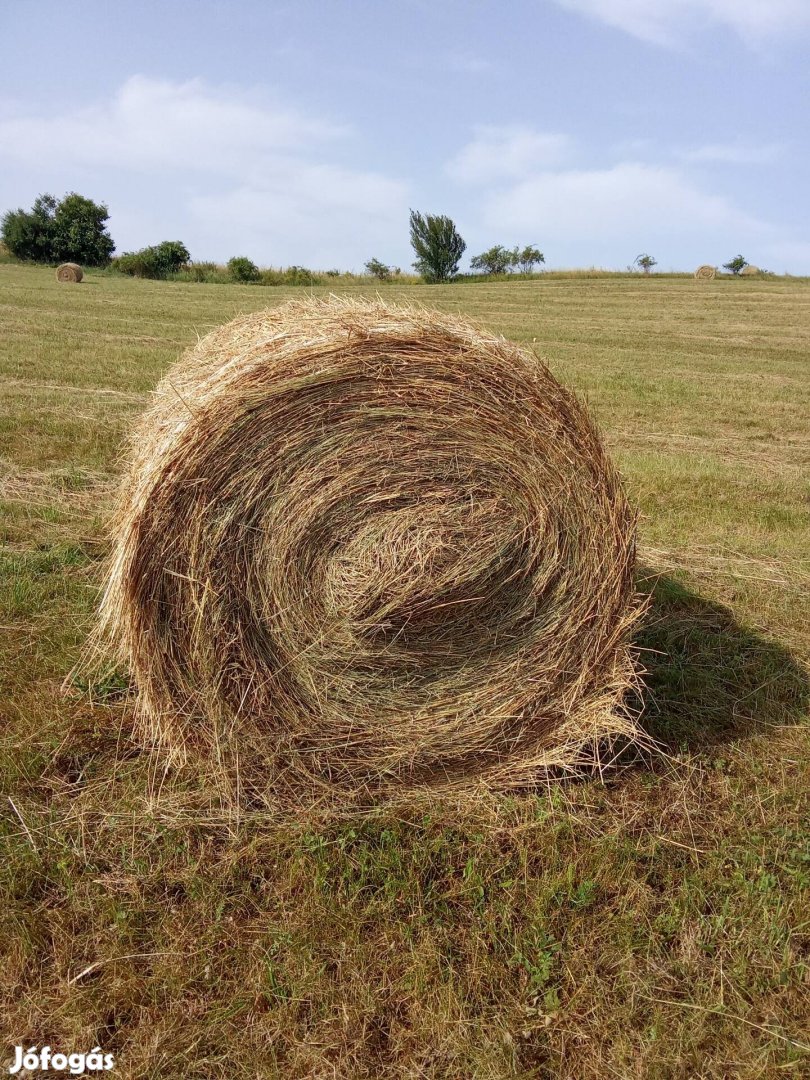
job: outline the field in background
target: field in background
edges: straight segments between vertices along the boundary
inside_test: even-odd
[[[807,730],[810,649],[808,473],[810,462],[810,285],[805,281],[570,276],[467,286],[380,285],[379,294],[460,312],[537,350],[560,378],[587,396],[641,510],[642,586],[654,595],[640,642],[649,671],[645,723],[669,754],[612,774],[535,794],[463,805],[431,803],[350,822],[279,824],[191,814],[194,793],[179,788],[128,742],[128,708],[114,679],[96,705],[59,691],[87,633],[121,439],[162,371],[196,336],[236,314],[305,294],[307,290],[150,282],[90,273],[81,286],[58,285],[51,270],[0,264],[0,767],[2,834],[0,869],[0,1054],[10,1059],[13,1043],[114,1052],[123,1077],[477,1077],[799,1077],[810,1065],[810,976]]]

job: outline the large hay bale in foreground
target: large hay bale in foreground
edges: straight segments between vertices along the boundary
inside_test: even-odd
[[[202,763],[254,798],[309,802],[331,792],[343,799],[484,781],[493,785],[521,785],[593,757],[593,747],[606,737],[634,735],[634,721],[622,702],[635,675],[627,638],[638,611],[633,590],[635,516],[585,408],[531,354],[448,315],[373,302],[304,301],[238,318],[207,336],[170,371],[132,439],[130,464],[113,529],[113,550],[101,610],[101,630],[135,677],[141,733],[176,762]]]
[[[56,280],[62,283],[80,283],[83,279],[83,271],[80,265],[70,262],[60,264],[56,271]]]
[[[694,277],[698,280],[711,280],[715,279],[717,272],[716,268],[714,266],[707,264],[702,264],[695,272]]]

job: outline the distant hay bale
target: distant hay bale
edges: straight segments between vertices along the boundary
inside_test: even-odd
[[[56,271],[56,280],[63,283],[80,283],[83,279],[83,270],[77,263],[68,262],[60,265]]]
[[[323,800],[361,801],[428,788],[523,785],[590,760],[601,739],[638,734],[624,695],[636,680],[628,635],[640,611],[633,585],[635,519],[615,470],[583,405],[532,355],[459,319],[435,312],[336,298],[301,301],[238,318],[205,337],[169,371],[131,440],[130,460],[112,529],[112,550],[101,607],[99,639],[127,666],[138,688],[137,718],[142,739],[172,762],[204,770],[256,805],[300,806]]]
[[[762,272],[760,268],[750,264],[747,264],[740,272],[740,276],[752,277],[757,276],[761,276]]]
[[[698,280],[711,280],[715,279],[717,272],[716,268],[708,264],[702,264],[695,272],[694,277]]]

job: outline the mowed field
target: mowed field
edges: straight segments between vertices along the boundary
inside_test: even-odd
[[[6,1068],[15,1044],[114,1053],[120,1077],[253,1078],[752,1078],[810,1076],[810,882],[808,738],[810,635],[810,282],[552,275],[534,281],[438,287],[380,286],[380,294],[462,313],[538,351],[560,378],[587,397],[641,512],[639,586],[653,597],[638,643],[648,672],[643,721],[661,753],[629,757],[621,768],[518,796],[420,802],[350,820],[279,821],[207,811],[193,779],[168,776],[130,738],[131,710],[120,675],[112,675],[87,698],[80,678],[61,689],[88,635],[105,546],[104,527],[127,430],[165,368],[199,335],[236,314],[305,295],[308,290],[149,282],[90,274],[80,286],[58,285],[51,270],[0,265],[0,819],[0,1054]]]

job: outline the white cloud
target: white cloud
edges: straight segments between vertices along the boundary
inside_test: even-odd
[[[750,44],[755,45],[765,40],[795,32],[810,26],[810,6],[806,0],[555,0],[562,6],[593,17],[642,39],[666,45],[689,30],[721,25],[731,29]]]
[[[757,145],[737,143],[715,143],[696,147],[682,151],[678,156],[684,161],[696,163],[710,163],[743,165],[744,164],[772,164],[782,157],[785,148],[782,144],[770,143]]]
[[[452,52],[442,58],[443,63],[453,72],[467,76],[483,75],[492,71],[494,66],[491,60],[475,54]]]
[[[516,179],[538,169],[547,169],[558,165],[568,157],[570,143],[566,135],[539,132],[525,126],[511,125],[504,127],[482,126],[475,128],[473,139],[447,164],[446,171],[456,181],[471,184],[485,184],[506,179]]]
[[[701,190],[676,168],[627,162],[603,169],[550,171],[536,174],[486,197],[480,211],[489,236],[522,243],[525,236],[533,239],[546,251],[550,264],[620,266],[629,264],[639,251],[651,251],[664,269],[668,266],[667,251],[693,250],[695,261],[716,261],[728,246],[750,245],[751,249],[775,238],[773,228],[736,208],[726,197]]]
[[[180,83],[134,76],[126,80],[110,102],[62,114],[10,117],[0,121],[0,136],[7,158],[39,162],[43,157],[94,166],[100,165],[139,170],[170,168],[238,175],[261,166],[268,156],[298,151],[331,142],[346,134],[345,128],[310,118],[293,109],[246,94],[211,87],[198,79]]]
[[[342,163],[356,140],[349,127],[312,116],[261,95],[210,85],[200,80],[179,83],[136,76],[127,80],[109,101],[86,108],[31,115],[0,115],[0,139],[6,162],[33,180],[35,190],[87,189],[88,177],[111,208],[111,231],[120,249],[137,247],[168,237],[181,237],[197,258],[226,258],[238,250],[264,262],[358,267],[373,254],[391,259],[407,229],[408,187],[397,179]],[[11,184],[0,177],[0,196]]]

